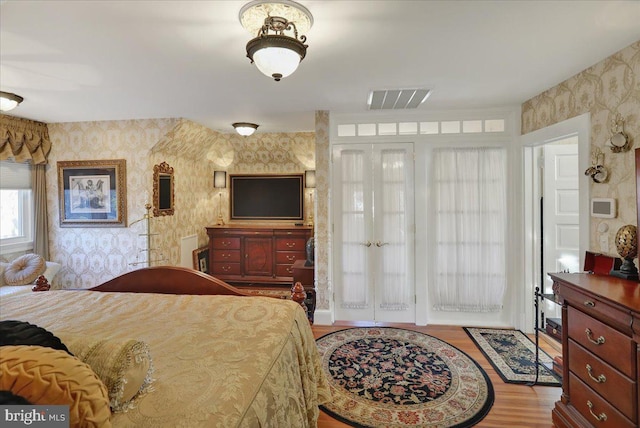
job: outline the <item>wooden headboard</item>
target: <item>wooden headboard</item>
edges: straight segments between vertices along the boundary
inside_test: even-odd
[[[111,292],[127,292],[173,294],[212,295],[227,295],[250,296],[250,294],[245,293],[221,280],[214,277],[189,268],[170,266],[155,266],[129,272],[89,289],[90,291]]]

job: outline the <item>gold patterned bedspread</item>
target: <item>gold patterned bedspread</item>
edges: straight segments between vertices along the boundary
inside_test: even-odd
[[[319,405],[328,400],[330,393],[322,371],[313,335],[303,310],[295,302],[265,297],[207,296],[117,293],[58,290],[54,291],[3,296],[0,302],[0,319],[11,319],[27,321],[46,328],[63,339],[68,335],[89,335],[99,338],[138,339],[148,343],[155,370],[153,391],[139,398],[135,407],[125,413],[113,413],[112,422],[115,427],[316,427]]]

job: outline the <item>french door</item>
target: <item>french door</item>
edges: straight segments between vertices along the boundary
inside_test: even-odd
[[[414,217],[413,144],[409,143],[391,144],[336,144],[333,149],[333,196],[334,216],[333,237],[334,294],[336,320],[399,322],[415,322],[414,243]]]

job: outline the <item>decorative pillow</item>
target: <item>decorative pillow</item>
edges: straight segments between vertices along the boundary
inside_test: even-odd
[[[4,281],[6,285],[25,285],[33,283],[46,269],[46,264],[44,259],[42,256],[35,254],[25,254],[13,260],[5,270],[4,275]]]
[[[22,346],[3,346],[0,353],[0,390],[6,390],[23,398],[33,404],[50,404],[69,405],[70,426],[95,427],[111,427],[108,395],[105,386],[89,366],[78,359],[62,351],[40,346]]]
[[[0,286],[2,286],[6,285],[4,281],[4,272],[9,265],[9,263],[7,262],[0,262]]]
[[[46,264],[46,268],[42,275],[44,275],[50,285],[53,285],[53,281],[58,272],[61,268],[61,264],[54,262],[46,261],[45,264]]]
[[[60,339],[44,328],[22,321],[10,320],[0,321],[0,346],[13,345],[30,345],[43,346],[64,351],[71,354],[66,346],[62,343]]]
[[[103,339],[80,337],[67,337],[63,335],[66,344],[79,359],[88,364],[104,383],[107,388],[111,407],[114,412],[124,412],[134,406],[134,398],[151,391],[153,367],[148,345],[144,342],[131,339],[127,340]]]

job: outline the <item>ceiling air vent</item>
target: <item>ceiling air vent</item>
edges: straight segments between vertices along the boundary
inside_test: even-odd
[[[415,109],[430,96],[430,89],[394,89],[392,90],[375,90],[370,92],[367,104],[370,110],[399,109]]]

